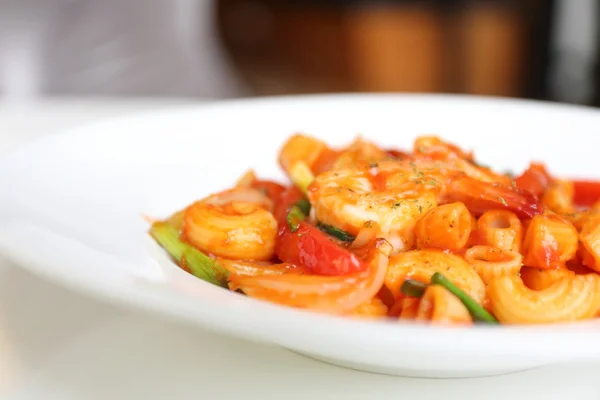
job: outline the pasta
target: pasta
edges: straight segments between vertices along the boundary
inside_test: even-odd
[[[376,297],[374,297],[369,300],[361,304],[355,309],[349,315],[359,318],[364,318],[368,319],[385,317],[388,313],[388,308],[381,300]]]
[[[465,205],[460,202],[439,206],[429,211],[418,220],[414,229],[417,248],[427,248],[427,247],[444,249],[457,250],[463,248],[468,242],[471,231],[472,217]]]
[[[559,214],[572,214],[575,210],[573,205],[574,187],[572,182],[567,180],[556,180],[550,184],[548,188],[544,193],[542,197],[542,202],[552,211]]]
[[[485,296],[485,285],[473,267],[461,257],[436,250],[412,250],[414,251],[403,252],[390,257],[384,284],[395,296],[400,296],[400,288],[402,283],[408,278],[424,282],[428,282],[433,274],[436,272],[444,273],[449,279],[466,292],[478,303],[483,303]]]
[[[577,320],[594,317],[598,311],[598,276],[594,274],[562,278],[544,289],[537,291],[527,288],[518,276],[506,276],[492,281],[489,288],[489,294],[494,314],[501,322],[510,324],[525,323],[535,324]]]
[[[479,241],[482,244],[498,248],[503,250],[519,252],[521,247],[522,237],[522,225],[520,220],[514,213],[504,210],[492,210],[483,214],[477,222],[477,233]]]
[[[529,223],[523,244],[524,262],[526,266],[545,269],[554,268],[558,268],[574,257],[577,250],[578,242],[578,234],[576,228],[569,222],[555,215],[536,215]]]
[[[479,245],[471,248],[465,252],[464,258],[470,264],[485,283],[488,284],[495,278],[510,275],[517,275],[522,267],[522,257],[520,253],[508,250],[504,250],[490,246]]]
[[[600,272],[600,214],[593,213],[589,215],[584,219],[579,237],[582,247],[581,246],[582,261],[584,265],[596,271]]]
[[[543,269],[524,267],[520,273],[524,284],[529,288],[537,291],[546,289],[554,283],[564,278],[571,278],[576,274],[565,266],[555,269]]]
[[[420,300],[417,298],[411,298],[407,297],[402,300],[401,305],[401,309],[399,315],[399,319],[416,319],[417,315],[420,304]]]
[[[415,319],[417,314],[420,299],[412,297],[402,297],[397,300],[389,310],[388,315],[391,317],[396,317],[400,319]]]
[[[472,324],[472,318],[464,304],[455,296],[449,292],[444,287],[437,285],[432,285],[428,287],[420,300],[416,313],[416,320],[421,321],[429,321],[441,324]]]
[[[360,136],[346,147],[333,148],[318,138],[295,133],[282,145],[277,160],[291,183],[262,180],[252,168],[227,189],[194,202],[162,220],[152,222],[149,233],[184,270],[204,280],[249,297],[280,305],[340,316],[373,320],[417,321],[434,325],[509,324],[545,324],[595,318],[600,312],[600,182],[557,179],[542,163],[533,163],[516,178],[477,163],[473,153],[434,136],[417,137],[411,150],[387,149]]]

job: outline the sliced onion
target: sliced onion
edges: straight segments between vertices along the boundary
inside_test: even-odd
[[[258,205],[268,210],[272,210],[273,206],[272,202],[264,192],[258,189],[243,187],[239,187],[212,195],[201,201],[204,203],[219,206],[234,202],[238,202],[254,204]]]
[[[342,314],[352,310],[375,296],[383,285],[388,263],[388,257],[392,249],[388,242],[382,239],[377,239],[370,244],[371,250],[367,255],[368,268],[358,273],[342,276],[293,275],[267,276],[243,276],[235,274],[229,275],[230,286],[233,290],[240,289],[249,296],[289,306],[336,314]]]
[[[367,245],[373,241],[376,237],[381,237],[381,231],[380,227],[378,223],[374,221],[367,221],[360,230],[355,239],[350,246],[353,248],[358,248],[363,247]]]
[[[300,274],[304,272],[303,269],[287,263],[274,264],[267,262],[248,261],[240,260],[231,260],[223,258],[217,258],[217,262],[231,273],[234,274],[248,276],[277,275],[281,275],[289,273],[292,274]]]
[[[253,182],[257,179],[254,169],[250,169],[244,173],[237,181],[235,185],[236,188],[246,188],[251,186]]]

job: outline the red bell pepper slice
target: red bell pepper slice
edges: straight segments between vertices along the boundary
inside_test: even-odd
[[[295,186],[291,186],[283,191],[275,202],[273,214],[280,227],[286,224],[286,219],[287,215],[292,207],[299,201],[305,198],[304,194]]]
[[[543,164],[533,163],[520,176],[515,179],[516,184],[519,189],[524,190],[538,197],[542,195],[545,190],[549,187],[552,182],[552,178]]]
[[[592,206],[595,202],[600,201],[600,181],[575,180],[573,181],[574,189],[574,196],[573,203],[579,206]]]
[[[345,275],[350,273],[362,271],[366,268],[366,264],[355,255],[335,242],[327,235],[314,226],[302,221],[295,221],[293,233],[287,223],[281,227],[278,239],[275,248],[275,253],[281,261],[301,266],[318,275]]]

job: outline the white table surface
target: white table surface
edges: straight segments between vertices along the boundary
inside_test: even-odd
[[[276,347],[247,342],[165,320],[160,317],[101,303],[42,280],[0,258],[0,398],[14,400],[129,399],[231,399],[250,398],[273,399],[451,399],[579,399],[600,399],[600,365],[551,366],[521,373],[489,378],[448,380],[411,379],[358,372],[323,364]],[[66,100],[62,99],[26,105],[0,104],[0,153],[40,137],[92,120],[142,110],[175,106],[183,102],[165,101]]]

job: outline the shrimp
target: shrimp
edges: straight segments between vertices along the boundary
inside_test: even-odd
[[[333,169],[340,169],[352,167],[358,164],[370,164],[393,159],[393,157],[387,152],[381,149],[373,143],[366,140],[359,136],[354,141],[350,146],[338,155],[332,166]]]
[[[314,215],[319,222],[335,226],[356,236],[366,222],[371,221],[378,224],[384,237],[393,245],[395,251],[405,250],[413,245],[412,228],[421,215],[438,205],[439,185],[434,172],[420,171],[416,167],[400,161],[384,161],[379,163],[359,167],[332,170],[318,175],[309,189],[309,198],[314,209]]]
[[[461,171],[468,176],[481,181],[501,183],[507,185],[511,184],[511,179],[507,176],[494,173],[490,168],[476,164],[472,153],[467,153],[456,146],[446,142],[435,136],[423,136],[416,139],[414,143],[414,160],[428,160],[443,161],[453,166],[454,169]]]
[[[458,158],[473,161],[473,154],[465,152],[457,146],[446,142],[436,136],[420,136],[414,140],[413,152],[420,157],[435,159],[440,160],[445,160]]]
[[[236,188],[219,193],[197,202],[186,209],[183,220],[182,236],[191,244],[199,249],[224,258],[254,260],[260,261],[272,259],[274,252],[275,241],[277,234],[277,222],[271,212],[273,207],[272,203],[264,193],[257,189],[249,188]]]

